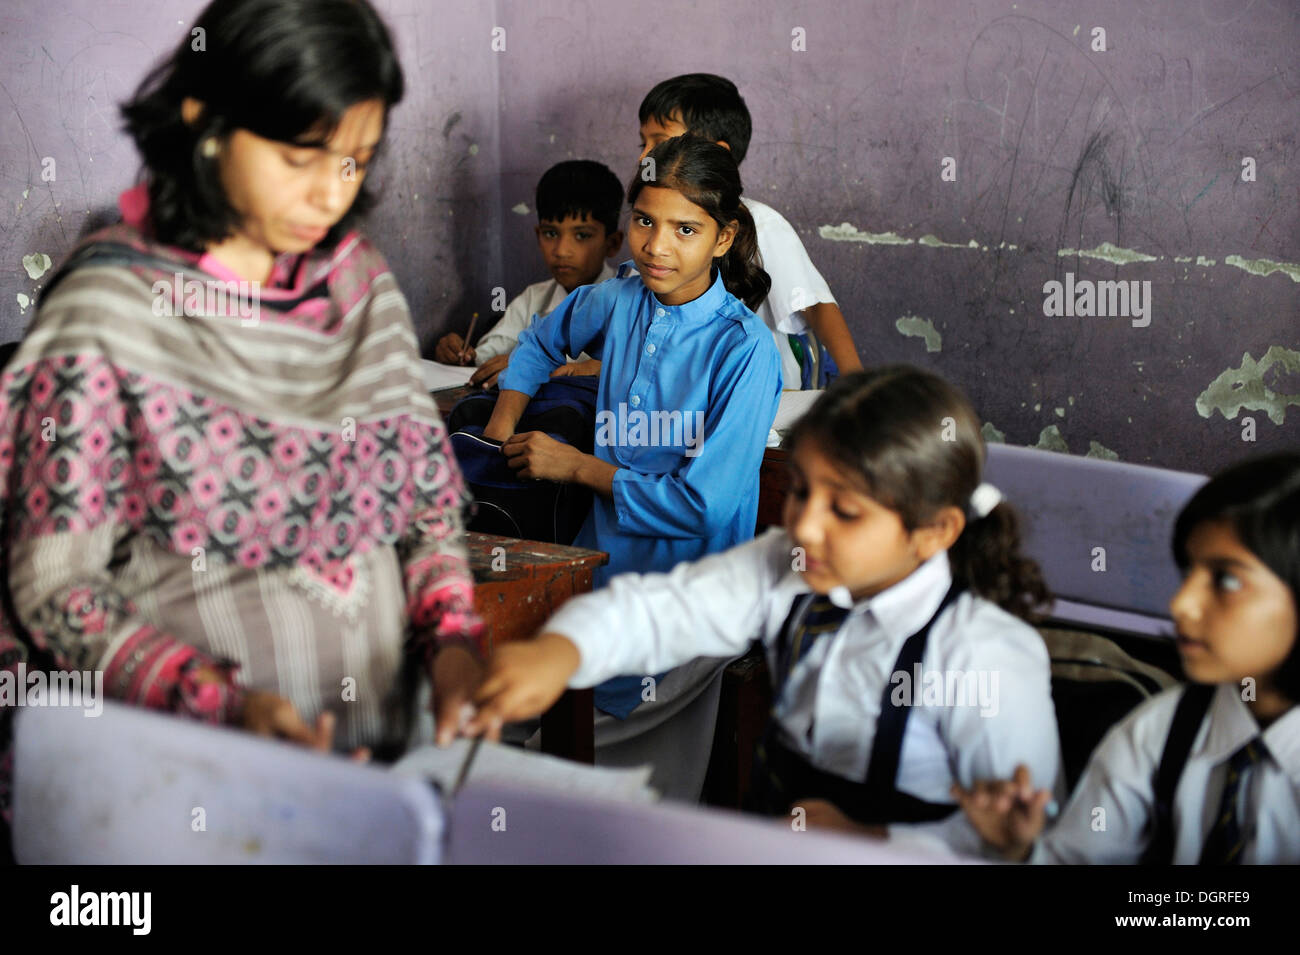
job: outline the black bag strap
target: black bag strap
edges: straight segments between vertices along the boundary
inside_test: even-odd
[[[912,706],[893,706],[890,698],[893,685],[892,680],[887,680],[882,692],[880,714],[877,721],[864,789],[865,805],[880,807],[888,805],[895,799],[896,781],[905,729]],[[937,609],[923,627],[906,640],[891,672],[911,673],[924,655],[932,627],[941,614],[956,600],[964,587],[954,580]]]
[[[1142,859],[1143,864],[1170,864],[1173,858],[1174,842],[1173,809],[1174,795],[1195,739],[1207,712],[1215,690],[1214,685],[1200,684],[1188,684],[1184,688],[1176,708],[1154,778],[1154,799],[1152,817],[1151,838]]]

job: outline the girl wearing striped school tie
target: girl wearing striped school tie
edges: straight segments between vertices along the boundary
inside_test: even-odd
[[[589,687],[613,674],[653,671],[699,655],[735,655],[760,638],[775,684],[773,715],[757,758],[755,810],[812,825],[936,838],[951,848],[977,853],[981,841],[950,795],[951,786],[1007,774],[1022,762],[1048,780],[1058,773],[1059,749],[1045,644],[1023,618],[1048,598],[1035,564],[1020,555],[1016,516],[992,486],[980,482],[985,453],[978,419],[965,397],[938,376],[909,367],[888,367],[838,378],[786,437],[793,468],[782,530],[663,573],[619,575],[604,591],[568,602],[533,641],[498,648],[476,698],[481,710],[467,731],[493,733],[499,722],[539,714],[567,687]]]
[[[1102,740],[1064,813],[1042,837],[1047,792],[1034,792],[1029,769],[1021,766],[1010,780],[981,783],[958,794],[968,816],[987,841],[1009,859],[1039,863],[1268,864],[1300,863],[1300,671],[1297,608],[1300,603],[1300,454],[1286,453],[1242,463],[1213,478],[1186,504],[1175,525],[1173,552],[1185,578],[1170,606],[1188,685],[1168,690],[1138,707]]]

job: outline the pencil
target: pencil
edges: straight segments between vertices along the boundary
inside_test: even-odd
[[[478,313],[474,312],[469,327],[467,331],[459,357],[461,362],[464,362],[466,350],[469,346],[478,317]]]

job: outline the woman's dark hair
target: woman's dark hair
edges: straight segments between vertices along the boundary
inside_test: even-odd
[[[1196,528],[1205,523],[1224,522],[1231,527],[1242,544],[1289,588],[1296,612],[1300,614],[1300,452],[1286,452],[1251,459],[1224,470],[1200,488],[1184,507],[1176,519],[1172,543],[1173,555],[1180,569],[1186,571],[1190,563],[1187,541]],[[1274,678],[1277,688],[1291,700],[1300,703],[1300,632],[1296,632],[1291,650]]]
[[[792,449],[807,438],[815,442],[819,452],[842,467],[847,474],[856,476],[872,498],[897,513],[909,533],[930,523],[941,508],[955,506],[968,516],[966,526],[948,553],[953,576],[978,594],[1024,620],[1035,621],[1051,598],[1035,561],[1021,554],[1018,514],[1004,501],[982,518],[971,511],[971,496],[980,483],[986,453],[978,419],[966,396],[939,376],[907,365],[893,365],[847,375],[834,380],[809,411],[786,433],[785,448]]]
[[[728,149],[695,135],[686,135],[661,142],[645,158],[627,190],[628,203],[633,206],[644,186],[653,186],[672,189],[706,211],[721,229],[734,222],[739,227],[727,253],[715,261],[726,289],[753,311],[760,306],[771,288],[771,277],[763,270],[758,249],[756,227],[748,210],[740,200],[743,189],[737,166]]]
[[[367,0],[213,0],[173,54],[151,71],[121,112],[141,154],[148,184],[152,230],[160,241],[198,251],[229,236],[240,223],[221,185],[216,161],[201,154],[203,141],[242,129],[271,140],[309,146],[327,144],[346,110],[359,103],[377,99],[385,104],[385,115],[404,96],[404,78],[387,29]],[[324,241],[335,243],[374,202],[363,184],[353,204]],[[181,103],[187,96],[204,104],[202,114],[192,127],[181,119]]]

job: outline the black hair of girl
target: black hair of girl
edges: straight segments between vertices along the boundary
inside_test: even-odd
[[[348,107],[371,100],[382,100],[386,114],[404,95],[404,78],[387,28],[367,0],[212,0],[175,51],[146,77],[121,113],[141,155],[149,191],[151,224],[157,240],[196,251],[231,235],[240,222],[220,181],[217,160],[203,155],[202,144],[210,137],[222,139],[238,128],[268,139],[303,146],[325,145]],[[364,184],[350,208],[322,242],[334,244],[375,202]],[[192,127],[181,119],[181,103],[187,96],[205,104],[201,117]]]
[[[1285,452],[1253,458],[1230,467],[1214,476],[1193,495],[1176,519],[1172,543],[1173,556],[1181,570],[1186,570],[1190,562],[1187,547],[1188,539],[1196,528],[1204,523],[1225,522],[1232,528],[1242,545],[1274,573],[1289,589],[1296,612],[1300,614],[1300,452]],[[1291,650],[1275,677],[1277,688],[1291,701],[1300,703],[1300,631],[1298,627]]]
[[[715,261],[727,290],[752,310],[759,308],[771,288],[771,277],[763,270],[758,249],[756,227],[748,210],[740,200],[743,189],[737,165],[728,149],[698,136],[686,135],[661,142],[643,160],[627,191],[628,203],[633,206],[643,187],[652,186],[672,189],[705,210],[721,229],[735,221],[739,227],[727,253]]]
[[[1022,554],[1018,514],[1003,500],[982,519],[971,512],[970,497],[981,482],[986,453],[979,420],[968,400],[959,390],[938,375],[907,365],[891,365],[845,375],[833,381],[813,406],[788,432],[783,446],[791,450],[807,438],[876,501],[897,513],[909,533],[930,523],[942,508],[954,506],[966,514],[966,526],[948,553],[952,574],[974,592],[1022,619],[1033,622],[1051,598],[1036,562]]]

